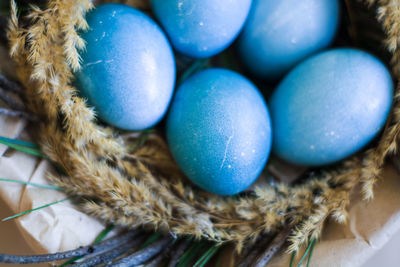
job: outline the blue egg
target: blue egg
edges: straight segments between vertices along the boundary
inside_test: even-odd
[[[179,87],[172,103],[170,111],[167,117],[167,138],[169,146],[176,161],[183,171],[195,184],[212,193],[223,195],[232,195],[244,190],[253,183],[262,170],[268,158],[271,145],[271,135],[270,118],[266,104],[256,87],[244,77],[237,73],[223,69],[210,69],[200,72],[188,79]]]
[[[279,85],[270,100],[270,106],[273,129],[273,151],[284,160],[300,165],[315,166],[330,164],[345,158],[361,149],[371,141],[382,128],[390,111],[393,98],[393,84],[390,73],[383,63],[372,55],[359,50],[342,48],[332,50],[316,55],[301,63],[289,73]]]
[[[244,64],[251,73],[263,79],[272,80],[279,79],[298,63],[312,54],[330,45],[333,40],[339,24],[339,4],[337,0],[254,0],[246,23],[242,33],[238,39],[238,53]]]
[[[87,98],[90,105],[94,106],[97,115],[104,121],[119,128],[129,130],[141,130],[152,126],[158,122],[165,114],[172,96],[175,80],[175,63],[172,50],[166,37],[156,23],[141,11],[125,5],[115,4],[107,4],[98,7],[87,15],[87,19],[90,29],[82,35],[86,43],[86,49],[82,54],[82,69],[76,73],[76,83],[83,96]]]
[[[245,21],[251,6],[251,0],[151,0],[152,8],[155,15],[166,31],[174,48],[178,51],[185,55],[196,58],[203,58],[210,57],[220,52],[230,45],[236,37],[241,29]]]

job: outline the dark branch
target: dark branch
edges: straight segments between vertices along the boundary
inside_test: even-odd
[[[8,27],[8,17],[3,15],[1,15],[0,18],[0,42],[5,43],[9,42],[8,41],[7,37],[7,33],[6,31]]]
[[[88,258],[81,262],[69,265],[67,266],[74,267],[89,267],[111,262],[118,257],[128,251],[132,249],[135,249],[140,246],[143,241],[144,241],[145,237],[144,234],[133,240],[131,239],[127,240],[126,239],[124,243],[119,246],[105,252],[101,254],[95,255],[92,257]]]
[[[184,240],[180,241],[169,263],[168,267],[175,267],[177,264],[180,258],[184,253],[188,247],[189,247],[193,240],[187,239]]]
[[[264,267],[280,249],[281,249],[290,233],[291,233],[293,226],[289,225],[276,235],[270,244],[264,252],[256,258],[256,260],[252,266],[255,267]]]
[[[8,106],[14,110],[18,110],[21,111],[25,110],[25,107],[20,98],[18,97],[14,94],[10,92],[7,92],[4,88],[0,86],[0,99],[5,102]]]
[[[158,254],[173,240],[172,237],[165,237],[141,250],[134,253],[128,256],[123,258],[116,262],[108,265],[106,266],[121,267],[125,267],[138,265],[143,263],[147,261],[153,257]]]
[[[260,241],[259,242],[252,246],[247,254],[243,255],[242,259],[239,261],[238,266],[239,267],[245,267],[250,266],[250,265],[256,258],[261,252],[263,248],[265,248],[271,241],[271,237],[269,236],[262,236]]]
[[[33,255],[24,256],[22,255],[16,255],[0,254],[0,262],[3,263],[26,264],[40,263],[47,262],[57,261],[71,258],[76,257],[83,256],[104,251],[111,249],[124,242],[132,238],[138,234],[136,230],[123,235],[111,238],[100,243],[95,245],[91,245],[83,247],[73,250],[51,254]]]
[[[5,108],[0,107],[0,114],[4,114],[5,115],[14,117],[23,118],[33,122],[37,122],[38,120],[38,119],[35,115],[27,113],[27,112],[15,110],[12,110]]]
[[[0,74],[0,87],[1,87],[5,90],[13,92],[18,94],[21,95],[25,92],[24,91],[22,87],[19,83],[12,81],[6,77],[1,73]]]
[[[170,242],[172,243],[169,243],[162,253],[161,253],[157,256],[147,263],[146,262],[146,267],[155,267],[160,265],[162,261],[171,257],[170,254],[172,250],[174,247],[174,242]]]

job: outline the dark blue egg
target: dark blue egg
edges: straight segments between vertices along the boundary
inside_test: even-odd
[[[248,14],[251,4],[251,0],[151,0],[153,12],[166,31],[174,48],[181,53],[191,57],[200,58],[210,57],[220,52],[230,45],[232,41],[236,38],[244,23]]]
[[[393,97],[393,84],[390,73],[382,62],[368,53],[354,49],[335,49],[316,55],[301,63],[285,77],[271,97],[270,106],[273,129],[273,151],[280,157],[290,162],[301,165],[316,166],[333,163],[345,158],[361,149],[373,139],[382,128],[390,111]]]
[[[269,114],[265,103],[261,95],[255,86],[241,75],[231,71],[222,69],[209,69],[196,74],[184,82],[179,88],[173,100],[170,111],[167,117],[167,138],[169,146],[176,161],[183,171],[195,184],[212,193],[223,195],[232,195],[244,190],[253,183],[262,170],[268,158],[271,144],[271,131]]]
[[[140,130],[153,126],[162,118],[168,107],[173,91],[175,79],[175,63],[172,50],[166,37],[156,23],[141,11],[125,5],[113,4],[107,4],[98,7],[87,15],[87,21],[91,29],[82,35],[86,43],[86,49],[82,54],[82,68],[76,75],[77,87],[94,107],[97,114],[102,120],[116,127],[129,130]]]
[[[280,78],[298,63],[312,54],[328,46],[333,40],[339,24],[339,4],[337,0],[254,0],[248,18],[241,35],[238,40],[238,52],[243,62],[250,72],[259,77],[264,79],[275,80]]]

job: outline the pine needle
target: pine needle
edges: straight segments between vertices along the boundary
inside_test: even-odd
[[[289,267],[293,267],[294,262],[296,254],[295,250],[294,252],[293,250],[291,257]]]
[[[303,262],[306,258],[309,253],[310,253],[311,256],[310,250],[311,251],[312,251],[316,241],[316,239],[312,239],[307,248],[303,256],[300,261],[297,265],[297,267],[301,267],[301,266]],[[309,262],[310,260],[310,256],[308,260]]]
[[[35,149],[40,149],[40,146],[36,143],[25,141],[17,139],[8,138],[6,137],[0,136],[0,141],[1,141],[13,144],[27,147]]]
[[[185,267],[189,266],[190,262],[198,255],[201,249],[205,246],[205,242],[194,242],[186,251],[182,256],[178,262],[177,267]]]
[[[79,37],[79,31],[88,27],[83,15],[92,7],[92,1],[87,0],[71,1],[50,1],[47,9],[31,11],[32,23],[19,22],[14,0],[11,10],[11,17],[8,34],[10,38],[11,54],[19,67],[17,71],[28,95],[34,96],[29,99],[29,106],[33,113],[46,115],[46,121],[40,128],[40,135],[46,145],[46,154],[50,155],[53,161],[67,167],[64,175],[57,178],[59,183],[75,194],[89,200],[95,197],[99,203],[85,203],[85,211],[102,219],[123,226],[134,226],[145,225],[152,229],[158,229],[161,225],[177,235],[189,235],[195,233],[199,238],[204,237],[218,241],[223,240],[234,241],[240,249],[250,237],[254,240],[264,232],[273,234],[284,225],[289,216],[300,226],[294,229],[290,239],[291,251],[296,250],[308,240],[310,235],[332,212],[343,211],[349,200],[350,191],[360,182],[361,172],[364,191],[372,193],[373,185],[378,178],[385,155],[396,150],[400,127],[400,116],[394,116],[393,125],[387,128],[376,151],[368,158],[358,155],[345,162],[343,171],[335,169],[326,173],[318,174],[301,185],[290,186],[279,184],[258,187],[252,195],[241,195],[236,198],[198,196],[191,186],[184,183],[183,176],[173,169],[172,175],[155,173],[138,159],[126,162],[126,149],[112,131],[95,124],[95,114],[76,93],[72,85],[73,70],[79,67],[80,59],[78,51],[85,45]],[[379,3],[379,16],[388,35],[387,42],[396,63],[400,57],[397,8],[398,0],[379,1],[375,0],[364,0]],[[180,83],[202,68],[200,60],[195,62],[180,78]],[[206,243],[202,248],[199,244],[197,253],[193,253],[194,257],[209,248]],[[392,70],[396,76],[400,75],[400,64]],[[315,203],[315,199],[327,199],[326,203]],[[62,127],[58,127],[61,113],[63,116]],[[178,178],[170,183],[170,176]],[[186,260],[190,264],[198,258]],[[399,102],[393,109],[399,111]],[[154,159],[160,155],[154,152]]]
[[[101,232],[99,234],[95,239],[93,243],[94,244],[96,244],[102,241],[115,227],[114,225],[110,225],[108,226]]]
[[[97,244],[103,240],[115,227],[114,225],[110,225],[107,227],[102,231],[99,234],[95,239],[93,243],[93,244]],[[70,259],[59,266],[60,267],[64,267],[84,257],[82,256],[77,256],[77,257]]]
[[[198,59],[182,74],[177,83],[177,86],[181,85],[184,81],[185,81],[191,76],[198,71],[205,68],[209,65],[209,59]]]
[[[71,197],[69,197],[62,199],[45,205],[29,210],[13,215],[6,218],[2,219],[3,222],[6,221],[10,220],[32,212],[35,211],[51,206],[65,201],[71,199]]]
[[[139,250],[146,247],[147,246],[156,241],[161,237],[161,234],[157,232],[154,233],[143,243],[139,249]]]
[[[194,267],[204,267],[204,266],[218,250],[221,247],[216,244],[215,244],[207,250],[199,260],[195,263]]]
[[[14,149],[36,157],[45,158],[47,158],[41,151],[40,149],[33,148],[16,144],[12,142],[7,141],[2,139],[0,139],[0,144],[3,144],[9,147]]]
[[[132,152],[133,151],[137,148],[143,146],[146,141],[150,135],[154,132],[154,128],[150,128],[152,129],[148,129],[141,132],[139,136],[131,145],[128,150],[128,151]]]
[[[29,182],[17,180],[11,179],[0,178],[0,182],[9,182],[21,184],[34,186],[35,187],[46,189],[49,189],[61,191],[64,190],[60,187],[50,185],[46,185],[40,184]]]
[[[309,263],[310,264],[313,252],[316,242],[314,242],[313,243],[311,247],[310,253],[307,261],[307,267],[309,267]],[[315,239],[313,240],[315,241]]]

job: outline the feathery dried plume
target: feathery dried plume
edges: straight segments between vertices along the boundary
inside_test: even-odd
[[[302,184],[291,186],[281,183],[256,188],[253,195],[231,198],[212,195],[204,192],[190,184],[173,161],[164,140],[156,135],[151,135],[144,144],[130,151],[131,141],[122,139],[110,130],[95,124],[95,114],[77,94],[71,82],[75,71],[79,70],[81,62],[79,51],[84,49],[84,44],[77,31],[88,29],[84,16],[93,6],[90,0],[52,0],[44,11],[34,6],[29,16],[31,23],[25,28],[21,28],[18,21],[16,5],[13,0],[9,29],[10,53],[17,63],[19,77],[27,89],[30,109],[41,118],[40,135],[43,153],[65,170],[65,176],[49,176],[50,181],[63,188],[72,195],[79,196],[86,200],[82,206],[83,210],[105,221],[131,228],[146,226],[156,230],[167,231],[176,235],[188,235],[219,242],[234,241],[239,252],[245,244],[254,243],[262,235],[275,234],[289,224],[296,225],[289,238],[291,244],[288,251],[296,251],[309,240],[318,238],[325,221],[330,216],[342,224],[348,216],[346,210],[352,189],[361,182],[364,194],[368,199],[373,196],[373,185],[378,178],[386,156],[396,151],[400,128],[399,92],[397,93],[391,119],[388,123],[378,146],[361,155],[355,156],[332,169],[320,171]],[[398,43],[400,34],[399,17],[400,4],[397,0],[366,1],[366,3],[379,5],[379,18],[387,34],[388,49],[393,52],[394,74],[400,65]]]

